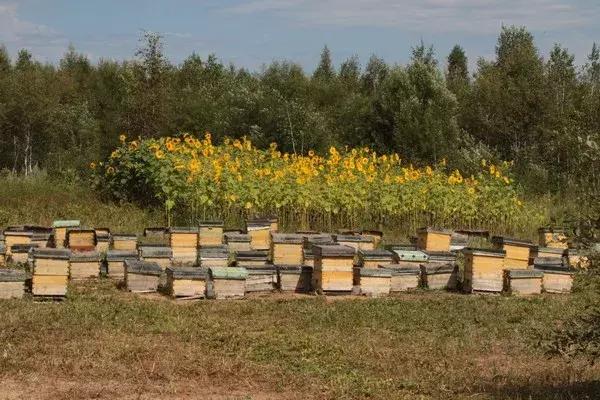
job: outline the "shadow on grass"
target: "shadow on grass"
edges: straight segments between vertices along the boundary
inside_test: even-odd
[[[493,399],[516,399],[539,400],[559,400],[567,399],[569,400],[600,399],[600,380],[595,381],[577,382],[553,386],[537,385],[518,386],[520,385],[489,388],[485,391],[490,394]]]

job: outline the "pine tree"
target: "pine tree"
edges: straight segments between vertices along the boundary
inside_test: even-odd
[[[321,53],[320,60],[319,64],[313,74],[313,79],[318,81],[327,82],[332,81],[335,77],[335,73],[332,62],[330,50],[325,45]]]
[[[462,98],[469,85],[468,66],[468,60],[462,47],[458,45],[455,45],[448,56],[447,60],[448,66],[447,64],[446,82],[448,89],[458,97],[456,98]]]

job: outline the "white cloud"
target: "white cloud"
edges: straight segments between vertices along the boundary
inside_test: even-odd
[[[252,14],[269,12],[305,25],[336,25],[346,27],[394,27],[413,31],[444,32],[495,33],[501,24],[524,25],[533,30],[549,30],[593,26],[600,15],[600,5],[593,1],[588,4],[580,0],[576,6],[566,0],[411,0],[400,1],[394,0],[251,0],[244,3],[228,8],[228,12],[243,14]]]
[[[0,2],[0,41],[7,43],[17,43],[22,46],[37,45],[42,43],[49,44],[58,42],[64,40],[55,30],[45,25],[35,23],[21,19],[18,14],[18,6],[16,3]]]

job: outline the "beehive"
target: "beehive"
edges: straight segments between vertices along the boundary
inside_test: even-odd
[[[65,245],[73,252],[86,252],[95,251],[97,243],[97,239],[95,230],[91,229],[73,228],[69,228],[67,231]]]
[[[547,247],[563,249],[568,249],[568,238],[566,234],[564,229],[558,228],[538,228],[539,242],[540,247]]]
[[[468,293],[475,292],[501,292],[504,285],[504,259],[506,255],[506,251],[497,249],[496,250],[488,249],[465,248],[463,252],[465,259],[463,282],[463,290]]]
[[[303,248],[303,260],[302,265],[303,265],[310,268],[314,268],[314,254],[312,250],[312,248]]]
[[[359,250],[374,250],[375,248],[373,241],[368,237],[360,235],[335,235],[334,238],[336,243],[339,245],[350,247],[355,249],[355,253]]]
[[[538,247],[537,250],[536,254],[536,258],[555,258],[562,259],[566,252],[566,250],[562,248],[544,247]]]
[[[585,254],[578,250],[571,248],[567,250],[567,258],[569,266],[574,269],[585,269],[589,268],[590,264],[590,260]]]
[[[436,229],[427,227],[425,228],[421,228],[417,230],[417,248],[421,250],[430,251],[443,251],[447,252],[450,251],[450,246],[452,231],[445,229]]]
[[[70,228],[76,228],[80,226],[80,220],[55,220],[52,225],[53,229],[54,247],[57,248],[64,248],[66,239],[67,231]]]
[[[124,281],[125,277],[125,260],[137,260],[138,256],[137,251],[127,250],[109,250],[106,255],[107,272],[108,278],[119,281]]]
[[[362,230],[361,235],[368,238],[373,242],[374,248],[378,248],[382,242],[383,238],[383,232],[378,230]]]
[[[144,237],[149,238],[155,238],[161,240],[169,240],[169,229],[165,227],[148,227],[144,229]]]
[[[207,290],[208,297],[218,299],[239,298],[243,298],[245,294],[245,285],[248,274],[246,268],[232,267],[211,267],[209,270],[209,286]]]
[[[155,262],[160,266],[163,271],[172,265],[173,252],[171,248],[166,246],[141,246],[139,249],[139,254],[140,260],[148,262]]]
[[[96,251],[102,254],[106,254],[110,247],[110,232],[109,228],[95,228],[96,238]]]
[[[407,266],[420,266],[420,264],[428,261],[429,257],[425,252],[417,250],[407,249],[409,250],[403,249],[398,248],[392,251],[394,263]]]
[[[155,292],[158,290],[159,278],[163,271],[157,263],[137,260],[126,259],[124,262],[125,268],[125,285],[130,292],[142,293],[147,292]]]
[[[413,263],[412,265],[400,264],[394,264],[379,266],[382,268],[389,270],[391,274],[390,283],[390,292],[403,292],[413,290],[418,288],[420,283],[420,277],[421,269],[419,263]]]
[[[126,234],[121,233],[121,234],[111,234],[112,250],[126,250],[133,251],[137,250],[137,235],[133,234]]]
[[[333,236],[329,234],[318,233],[316,234],[301,234],[303,238],[303,247],[306,249],[312,250],[313,245],[331,245],[335,244]]]
[[[280,265],[301,265],[303,262],[303,236],[296,234],[281,234],[273,233],[271,240],[271,257],[273,264]]]
[[[167,291],[172,297],[179,298],[185,298],[189,299],[202,298],[206,297],[206,291],[207,269],[194,267],[169,267],[166,269],[167,283]]]
[[[69,265],[70,251],[65,249],[54,249],[48,248],[46,249],[36,249],[32,250],[32,263],[33,269],[32,280],[32,292],[34,296],[66,296],[67,288],[69,277]]]
[[[562,260],[555,257],[537,257],[534,262],[534,269],[539,270],[543,272],[542,287],[545,293],[570,293],[572,289],[573,279],[573,271],[562,263]]]
[[[460,251],[466,247],[467,247],[469,242],[469,238],[467,235],[460,233],[456,232],[452,232],[450,244],[450,251]]]
[[[392,264],[393,260],[393,253],[389,251],[380,249],[374,250],[359,250],[357,260],[358,260],[357,265],[362,268],[371,268],[376,269],[379,265]]]
[[[355,253],[355,249],[351,247],[340,245],[314,245],[313,252],[315,257],[314,262],[314,269],[312,279],[312,287],[319,293],[328,293],[351,292],[353,284],[353,262]]]
[[[264,220],[256,220],[252,221],[247,221],[246,226],[246,232],[250,235],[251,243],[251,249],[256,250],[269,250],[270,248],[271,222]]]
[[[250,267],[260,267],[265,266],[268,262],[268,251],[264,250],[252,250],[248,251],[237,251],[234,256],[235,262],[235,266],[243,268]]]
[[[245,290],[247,293],[258,292],[272,292],[277,286],[277,270],[275,266],[271,265],[266,265],[259,267],[250,267],[246,268],[248,275],[246,281]]]
[[[527,269],[530,264],[531,252],[533,245],[531,241],[495,236],[491,240],[496,250],[505,250],[504,267],[511,269],[517,269],[515,268]]]
[[[22,298],[25,292],[25,282],[27,278],[26,272],[22,270],[6,269],[0,269],[0,299],[18,299]]]
[[[432,263],[428,262],[428,263],[421,264],[421,281],[423,286],[433,290],[440,290],[444,289],[449,290],[456,290],[458,279],[458,267],[451,263],[446,264],[438,263]]]
[[[301,265],[282,265],[280,266],[276,266],[277,270],[277,287],[283,292],[306,293],[311,290],[311,284],[313,268]]]
[[[198,228],[188,227],[174,227],[170,229],[170,245],[173,250],[173,262],[180,264],[185,264],[194,265],[197,263],[198,255],[197,249],[198,243]]]
[[[6,255],[10,257],[12,251],[12,247],[16,245],[27,245],[31,244],[32,240],[33,233],[31,231],[27,231],[12,229],[8,229],[4,231],[4,242],[6,250]]]
[[[202,247],[209,246],[207,247],[215,246],[219,246],[223,244],[223,226],[224,226],[222,221],[203,221],[199,223],[199,246]]]
[[[389,295],[391,288],[391,272],[389,269],[381,268],[366,268],[354,267],[353,272],[353,281],[354,285],[358,290],[358,294],[373,297],[381,297]]]
[[[28,263],[29,259],[30,251],[35,248],[37,248],[37,245],[31,244],[16,244],[11,246],[9,260],[14,264],[24,264]]]
[[[518,268],[519,269],[504,269],[504,289],[507,293],[517,295],[529,295],[540,294],[542,290],[542,281],[543,275],[542,271]]]
[[[199,265],[204,268],[217,267],[227,267],[229,264],[229,252],[227,246],[220,245],[222,246],[208,247],[204,247],[199,250]]]
[[[224,233],[224,238],[225,242],[228,246],[230,252],[234,253],[237,251],[250,251],[251,249],[250,243],[251,243],[250,235],[242,233],[234,232]]]
[[[38,248],[45,248],[49,246],[51,241],[51,233],[47,232],[33,232],[32,235],[31,240],[31,244],[37,245]]]
[[[91,278],[95,278],[99,277],[100,271],[100,255],[94,249],[93,251],[81,252],[71,252],[70,261],[70,279],[77,281],[86,280]]]

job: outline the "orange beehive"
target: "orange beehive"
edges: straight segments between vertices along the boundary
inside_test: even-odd
[[[504,266],[510,269],[514,269],[518,268],[527,269],[530,264],[531,254],[532,248],[534,247],[532,242],[525,240],[515,239],[495,236],[491,238],[495,249],[500,250],[504,250],[505,252]]]
[[[502,250],[480,249],[472,248],[466,248],[462,250],[465,257],[464,264],[463,291],[468,292],[502,292],[504,284],[504,259],[507,251]]]
[[[303,236],[296,234],[281,234],[273,233],[271,240],[271,259],[274,265],[301,265],[303,261]]]
[[[199,223],[199,241],[198,243],[200,247],[206,247],[219,246],[223,244],[223,228],[224,226],[222,221],[203,221]]]
[[[267,220],[255,220],[253,221],[247,221],[246,226],[246,232],[250,235],[251,243],[251,250],[270,250],[271,223]]]
[[[351,292],[353,284],[353,264],[355,253],[355,249],[351,247],[341,245],[314,245],[313,250],[314,255],[313,288],[319,293],[336,293]]]
[[[442,251],[446,252],[450,251],[450,246],[452,234],[452,230],[442,229],[436,229],[427,227],[425,228],[421,228],[417,230],[417,247],[419,250],[432,251]]]
[[[86,252],[95,251],[97,243],[96,231],[92,229],[70,228],[67,232],[65,244],[72,252]]]

